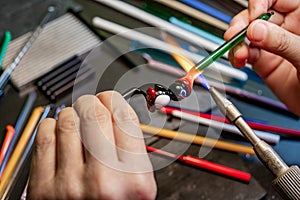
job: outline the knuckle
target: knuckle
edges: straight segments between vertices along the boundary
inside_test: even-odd
[[[41,133],[39,137],[36,137],[35,146],[35,150],[38,152],[45,152],[48,147],[55,144],[55,136],[52,134],[45,134],[41,135]]]
[[[95,109],[95,118],[97,121],[97,122],[101,124],[106,123],[109,121],[111,121],[111,115],[110,111],[106,108],[102,106],[98,107],[100,108]]]
[[[278,51],[278,52],[282,52],[283,53],[288,51],[290,47],[291,44],[290,37],[287,36],[287,32],[283,30],[281,34],[278,34],[278,40],[275,41],[278,41],[274,43],[274,47],[272,47]]]
[[[74,115],[75,114],[73,109],[69,107],[67,108],[66,108],[61,111],[60,110],[57,126],[58,131],[63,132],[67,132],[71,130],[75,130],[77,128],[76,124],[77,125],[75,120]]]
[[[33,184],[32,180],[29,179],[28,187],[27,190],[27,194],[26,199],[30,200],[32,199],[36,200],[43,199],[52,199],[54,198],[53,189],[54,189],[51,184],[41,185],[40,186],[39,182],[36,182],[36,180]],[[44,189],[41,189],[42,188]]]
[[[136,176],[135,177],[134,181],[134,185],[132,193],[135,198],[136,196],[136,199],[154,199],[156,198],[157,190],[157,186],[156,184],[152,173],[149,173],[145,174],[140,174]]]
[[[71,131],[74,131],[78,129],[77,126],[77,125],[74,119],[73,119],[67,118],[69,119],[66,119],[59,123],[58,124],[57,128],[59,133],[67,133]]]
[[[153,176],[151,177],[147,176],[150,174],[142,174],[130,176],[127,175],[123,176],[125,174],[118,176],[114,175],[110,176],[111,178],[107,181],[108,174],[101,174],[97,176],[94,175],[92,179],[90,176],[86,176],[86,180],[89,180],[85,186],[86,191],[88,195],[93,198],[98,199],[142,199],[151,200],[156,198],[157,191],[157,187]]]
[[[136,124],[140,123],[139,122],[138,118],[135,112],[132,108],[128,106],[127,109],[121,108],[115,110],[113,116],[114,114],[114,118],[117,122],[121,123],[134,122]]]
[[[149,186],[151,187],[136,187],[135,191],[134,192],[134,196],[138,198],[136,199],[145,199],[150,200],[155,199],[156,195],[156,187],[152,186],[153,187]]]
[[[42,131],[45,129],[42,127],[46,127],[55,120],[51,119],[48,119],[48,118],[44,120],[43,120],[40,124],[35,140],[35,150],[39,152],[43,152],[50,146],[55,144],[55,134],[50,131],[51,132],[46,132]]]
[[[90,95],[84,95],[77,100],[74,106],[74,107],[77,112],[77,113],[81,120],[82,119],[89,122],[95,122],[97,121],[101,123],[104,123],[111,119],[111,115],[108,109],[103,106],[96,96]]]
[[[110,183],[110,179],[109,181],[105,180],[101,174],[102,173],[95,175],[94,174],[91,178],[91,174],[87,175],[86,175],[85,179],[87,184],[85,186],[85,194],[92,199],[120,199],[115,197],[119,194],[115,191],[115,190],[117,186],[116,184],[115,187],[111,187]]]
[[[62,180],[61,184],[56,184],[56,191],[58,191],[58,194],[64,194],[60,196],[65,196],[66,199],[82,199],[84,196],[82,181],[79,178],[78,180],[78,176],[68,176],[68,178],[65,178],[65,175],[61,174],[62,177],[57,177],[58,179],[56,180]]]
[[[80,190],[78,190],[79,188],[74,187],[74,184],[70,184],[64,191],[66,195],[66,199],[82,199],[83,197],[83,195]]]

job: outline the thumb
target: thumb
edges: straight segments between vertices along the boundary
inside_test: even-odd
[[[250,24],[247,33],[247,37],[251,43],[258,47],[267,51],[278,55],[286,59],[292,63],[296,66],[300,66],[300,59],[299,55],[300,51],[300,37],[296,35],[289,32],[275,24],[262,20],[257,20]]]

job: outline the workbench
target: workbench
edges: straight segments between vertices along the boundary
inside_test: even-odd
[[[211,161],[250,173],[252,177],[249,184],[174,161],[160,168],[159,163],[166,162],[167,158],[151,155],[151,159],[154,165],[158,189],[157,199],[273,199],[281,199],[277,192],[273,189],[271,183],[274,177],[261,163],[256,156],[250,156],[214,149],[210,150],[196,145],[155,137],[145,141],[150,145],[158,148],[167,145],[175,152],[179,149],[186,149],[184,153],[196,156],[202,155],[203,159]],[[144,79],[151,81],[155,77],[159,79],[172,80],[176,77],[149,69],[144,70],[145,61],[139,53],[129,52],[125,59],[117,59],[106,68],[97,86],[96,92],[114,89],[122,92],[126,89],[120,80],[124,81],[124,77],[134,74],[138,82]],[[23,1],[11,0],[4,5],[2,1],[0,8],[0,35],[8,28],[12,33],[14,39],[32,30],[43,14],[43,9],[50,5],[53,1]],[[77,0],[75,2],[67,1],[61,4],[59,15],[63,15],[71,6],[89,26],[93,16],[100,16],[109,20],[121,23],[131,28],[149,27],[149,25],[93,1]],[[233,97],[231,99],[245,117],[265,121],[271,124],[300,130],[300,122],[298,118],[285,115],[248,103]],[[27,95],[23,95],[12,85],[8,85],[7,93],[0,100],[0,108],[1,112],[0,121],[1,140],[3,138],[6,124],[14,124],[25,100]],[[300,139],[283,138],[274,148],[289,165],[296,164],[300,165],[300,158],[297,154],[300,147]],[[177,131],[180,127],[180,131],[193,132],[204,136],[209,129],[213,135],[217,131],[201,126],[195,128],[195,124],[177,119],[169,116],[165,125]],[[30,156],[17,179],[14,191],[11,195],[11,199],[19,198],[26,183],[30,160]],[[210,101],[210,95],[200,87],[195,85],[195,93],[203,98],[200,106],[205,112],[210,105],[214,111],[218,112],[217,108],[204,101]],[[39,92],[35,105],[46,105],[51,102]],[[53,105],[65,104],[70,106],[72,102],[71,93],[65,98],[58,101]],[[113,35],[104,31],[94,30],[103,38]],[[272,95],[265,85],[260,84],[259,89],[268,95]],[[235,140],[230,134],[222,133],[222,137],[230,141]],[[238,143],[248,143],[242,139],[237,138]],[[253,88],[258,86],[250,82],[246,84],[253,84]],[[101,58],[107,56],[101,54]]]

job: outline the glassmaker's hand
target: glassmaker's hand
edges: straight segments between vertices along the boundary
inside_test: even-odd
[[[96,96],[88,95],[80,97],[73,106],[63,109],[60,113],[57,121],[49,118],[45,120],[40,124],[36,138],[36,143],[32,160],[28,190],[28,199],[154,199],[156,196],[156,185],[152,170],[152,166],[146,151],[143,137],[136,114],[119,93],[110,91],[101,93]]]
[[[243,11],[233,18],[229,28],[226,32],[224,36],[225,39],[229,39],[246,25],[250,23],[247,33],[247,37],[250,41],[250,45],[242,44],[232,49],[229,55],[231,63],[236,67],[243,67],[247,62],[251,64],[258,75],[262,77],[267,85],[271,88],[274,93],[282,102],[286,104],[289,109],[300,116],[300,43],[300,31],[299,26],[300,14],[300,0],[291,1],[279,0],[275,1],[271,0],[249,0],[249,9]],[[274,11],[275,13],[269,21],[257,20],[253,21],[257,16],[270,10]]]

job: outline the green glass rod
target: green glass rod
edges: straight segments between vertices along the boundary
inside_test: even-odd
[[[206,57],[196,64],[195,67],[198,70],[202,70],[209,66],[211,64],[218,59],[228,51],[239,43],[244,40],[246,36],[246,32],[248,28],[248,26],[246,26],[246,27],[234,36],[229,40],[223,44]],[[267,20],[271,19],[269,18],[275,13],[273,12],[269,12],[271,13],[266,13],[259,16],[257,19]]]
[[[2,63],[6,52],[9,44],[11,40],[12,37],[10,32],[9,31],[5,31],[3,37],[1,44],[0,51],[0,71],[2,67]]]

